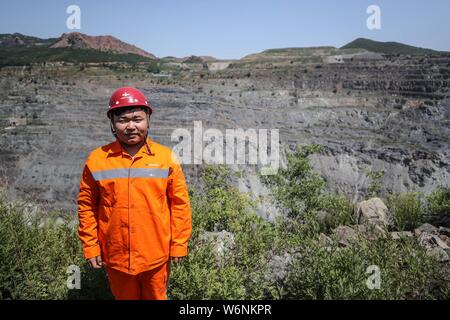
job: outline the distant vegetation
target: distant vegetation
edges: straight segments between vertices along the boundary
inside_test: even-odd
[[[29,36],[18,33],[14,33],[12,34],[0,34],[0,46],[4,47],[7,46],[49,46],[53,44],[58,38],[54,38],[42,39],[37,37]]]
[[[7,66],[17,66],[28,65],[38,63],[55,62],[60,61],[77,63],[126,62],[133,64],[133,63],[144,62],[150,62],[155,60],[134,54],[120,54],[112,53],[89,49],[50,48],[43,46],[24,46],[6,47],[0,46],[0,67]]]

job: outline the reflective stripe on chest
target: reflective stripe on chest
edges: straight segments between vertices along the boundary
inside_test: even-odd
[[[95,180],[98,181],[110,179],[123,178],[167,178],[169,173],[169,169],[151,168],[119,168],[115,169],[96,171],[92,173]]]

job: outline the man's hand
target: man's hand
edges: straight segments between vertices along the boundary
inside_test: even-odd
[[[178,263],[181,262],[184,257],[171,257],[171,261],[174,263]]]
[[[93,268],[98,269],[103,267],[103,264],[101,256],[97,256],[87,260],[89,261],[89,262]]]

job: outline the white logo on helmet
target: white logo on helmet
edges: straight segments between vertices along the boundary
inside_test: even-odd
[[[126,92],[121,95],[124,97],[128,97],[130,94]]]

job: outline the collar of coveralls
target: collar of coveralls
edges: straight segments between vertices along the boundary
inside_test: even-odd
[[[150,136],[147,135],[146,139],[146,143],[144,143],[144,144],[136,154],[135,157],[140,153],[143,152],[149,155],[155,155],[155,154],[152,150],[152,146],[153,142],[150,137]],[[117,138],[116,138],[108,152],[109,155],[117,154],[121,154],[125,151]]]

